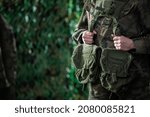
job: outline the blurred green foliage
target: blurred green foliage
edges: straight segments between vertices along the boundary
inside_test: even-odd
[[[86,91],[82,91],[82,86],[77,81],[74,75],[75,70],[71,63],[71,55],[74,45],[75,45],[71,38],[71,35],[79,18],[81,11],[82,1],[78,0],[0,0],[0,11],[1,13],[13,28],[14,32],[16,36],[17,48],[17,65],[18,67],[16,83],[17,95],[17,99],[84,99],[87,95]]]

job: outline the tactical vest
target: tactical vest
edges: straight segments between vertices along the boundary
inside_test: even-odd
[[[128,37],[132,39],[134,39],[144,34],[142,25],[139,23],[142,23],[137,20],[139,19],[136,14],[136,9],[138,2],[138,0],[87,0],[87,2],[85,6],[85,9],[90,13],[93,18],[92,19],[89,23],[88,26],[89,26],[88,29],[90,31],[96,30],[97,32],[97,37],[95,41],[97,45],[99,45],[103,47],[107,47],[106,39],[107,40],[112,41],[112,37],[111,34],[118,35],[123,35]]]
[[[111,41],[112,39],[111,34],[118,35],[122,35],[130,37],[138,36],[139,34],[138,30],[137,29],[137,19],[135,18],[133,13],[131,13],[133,9],[135,9],[136,4],[135,0],[88,0],[85,4],[85,9],[91,14],[92,18],[92,19],[88,24],[88,30],[91,31],[96,30],[97,32],[96,45],[93,45],[81,44],[76,47],[73,53],[73,62],[75,65],[77,69],[76,74],[76,76],[80,82],[84,84],[85,83],[93,81],[93,82],[98,80],[96,79],[99,78],[101,83],[103,87],[113,92],[118,92],[119,88],[133,80],[130,78],[129,80],[128,71],[129,68],[133,58],[130,53],[116,50],[112,48],[108,48],[107,43],[106,45],[107,40]],[[130,22],[135,21],[132,25],[132,29],[129,29]],[[132,18],[134,19],[130,20],[128,20]]]

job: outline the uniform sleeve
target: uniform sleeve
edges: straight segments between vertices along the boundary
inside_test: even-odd
[[[84,9],[83,9],[80,19],[73,34],[72,37],[76,42],[83,43],[82,38],[82,33],[86,30],[88,29],[88,22],[87,24],[88,20],[87,22],[86,10]]]
[[[138,11],[140,18],[141,23],[144,31],[144,35],[142,36],[138,39],[134,41],[136,49],[136,53],[149,54],[150,54],[150,1],[148,0],[140,0],[138,6]]]
[[[0,16],[0,24],[1,28],[0,33],[1,31],[0,35],[1,34],[0,44],[2,51],[2,57],[5,70],[6,76],[7,77],[10,84],[14,84],[15,83],[16,73],[16,44],[13,32],[12,33],[12,29],[6,22],[3,18],[3,17]]]

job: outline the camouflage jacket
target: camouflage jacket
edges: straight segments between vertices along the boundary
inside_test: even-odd
[[[96,21],[97,19],[95,18],[101,17],[105,18],[106,17],[113,17],[117,23],[116,30],[120,30],[119,31],[115,31],[115,34],[118,35],[123,35],[130,38],[131,39],[133,39],[136,49],[135,53],[146,54],[150,54],[150,22],[149,24],[150,18],[150,1],[148,0],[86,0],[81,17],[79,22],[73,35],[73,39],[77,40],[78,42],[83,43],[81,37],[83,31],[91,29],[95,31],[98,26],[96,24],[92,25],[92,29],[90,26],[92,23],[92,21]],[[108,39],[107,43],[107,47],[113,47],[113,45],[109,39]],[[112,33],[114,33],[112,28],[112,30],[107,34],[107,38],[111,36]]]
[[[16,72],[16,45],[14,36],[11,28],[6,22],[2,16],[0,14],[0,88],[9,87],[10,85],[14,85],[15,84]]]

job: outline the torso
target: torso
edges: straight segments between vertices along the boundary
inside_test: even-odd
[[[89,22],[91,22],[91,20],[95,18],[96,14],[98,16],[102,16],[102,15],[107,17],[111,17],[115,18],[119,26],[120,33],[125,36],[131,37],[136,37],[142,30],[141,25],[140,25],[138,20],[139,20],[138,14],[134,13],[136,12],[136,5],[138,4],[138,0],[91,0],[89,7],[87,9],[87,14]]]

